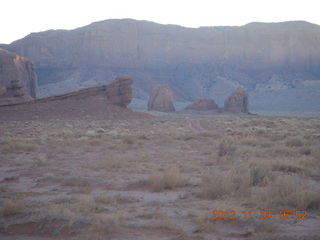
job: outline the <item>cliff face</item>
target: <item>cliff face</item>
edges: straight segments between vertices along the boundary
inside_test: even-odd
[[[0,48],[0,87],[7,86],[12,81],[18,81],[23,84],[24,88],[22,90],[25,94],[29,95],[34,98],[36,98],[37,78],[35,72],[35,67],[33,62],[12,52],[5,50]]]
[[[119,75],[131,75],[135,80],[135,95],[146,99],[153,85],[158,84],[169,84],[174,92],[176,99],[190,100],[196,97],[213,97],[217,100],[218,104],[222,104],[225,98],[239,86],[245,87],[249,92],[272,91],[276,94],[280,91],[288,91],[303,85],[305,80],[314,80],[317,87],[320,76],[320,26],[301,21],[278,23],[252,23],[239,27],[207,27],[194,29],[171,25],[162,25],[150,22],[126,19],[122,20],[109,20],[93,23],[84,27],[69,31],[61,30],[44,32],[31,34],[24,38],[3,47],[31,59],[36,63],[40,89],[47,94],[57,93],[58,86],[63,89],[75,89],[81,86],[87,86],[104,83],[106,79],[112,79]]]

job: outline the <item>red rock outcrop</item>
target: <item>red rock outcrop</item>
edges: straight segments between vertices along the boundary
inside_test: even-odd
[[[23,88],[23,85],[18,81],[20,80],[13,80],[6,86],[6,90],[4,93],[0,93],[0,106],[6,105],[23,103],[32,101],[34,100],[31,96],[27,95],[24,95],[24,93],[21,89]]]
[[[173,95],[169,87],[169,85],[165,84],[163,85],[158,85],[153,87],[148,103],[148,111],[152,111],[169,112],[174,112],[175,110],[173,103]]]
[[[231,94],[225,102],[224,105],[224,110],[228,112],[239,113],[249,113],[249,95],[243,88],[239,87],[238,87],[235,93]]]
[[[100,86],[95,86],[82,89],[78,91],[61,94],[51,96],[43,98],[37,99],[36,98],[35,103],[44,103],[54,101],[69,99],[75,99],[80,101],[78,102],[82,102],[85,101],[86,98],[94,96],[105,96],[105,94],[107,86],[105,85],[98,85]]]
[[[201,98],[198,98],[194,100],[194,102],[186,107],[186,110],[191,110],[208,111],[213,111],[218,110],[218,106],[213,99],[208,99],[210,98],[205,99]]]
[[[20,56],[15,53],[0,48],[0,86],[7,86],[12,81],[18,80],[24,87],[23,91],[26,95],[30,95],[31,97],[36,98],[37,78],[35,72],[35,67],[34,63],[26,58]]]
[[[29,102],[38,103],[44,103],[65,100],[75,100],[81,102],[83,102],[90,98],[98,98],[95,100],[105,101],[105,104],[117,105],[118,106],[125,107],[131,102],[132,98],[132,80],[130,76],[125,76],[116,78],[111,84],[107,85],[101,85],[85,88],[78,91],[55,95],[43,98],[34,99],[28,95],[23,95],[21,88],[24,86],[18,82],[20,81],[12,81],[6,88],[6,92],[0,95],[0,106],[6,106]]]
[[[110,103],[116,105],[126,107],[132,100],[132,78],[129,76],[122,76],[124,77],[119,77],[115,79],[112,83],[107,86],[106,92],[108,100]]]

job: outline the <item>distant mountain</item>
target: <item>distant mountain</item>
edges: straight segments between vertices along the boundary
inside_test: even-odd
[[[116,76],[131,75],[134,81],[134,96],[138,98],[147,99],[153,85],[167,83],[174,92],[176,100],[189,101],[197,97],[211,97],[221,106],[228,95],[233,92],[239,86],[243,86],[251,95],[250,107],[255,109],[294,110],[320,110],[320,26],[302,21],[297,21],[278,23],[252,23],[239,27],[211,27],[189,28],[173,25],[163,25],[146,21],[138,21],[130,19],[100,21],[74,30],[53,30],[37,33],[33,33],[8,45],[0,45],[1,47],[17,53],[30,59],[35,62],[40,92],[40,97],[74,90],[98,84],[105,84],[111,82]]]

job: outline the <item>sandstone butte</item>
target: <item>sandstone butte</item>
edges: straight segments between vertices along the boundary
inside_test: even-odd
[[[115,79],[112,83],[107,86],[106,91],[107,97],[109,102],[112,104],[125,107],[132,101],[132,84],[133,82],[131,77],[129,76],[122,76],[124,77],[119,77]]]
[[[198,98],[194,100],[192,104],[188,105],[186,108],[186,110],[190,110],[205,111],[216,111],[218,110],[218,106],[213,99],[208,99],[210,98],[205,99],[201,98]]]
[[[23,90],[22,90],[25,95],[29,95],[33,98],[36,98],[37,86],[37,78],[35,70],[35,66],[34,63],[26,58],[22,57],[15,53],[0,48],[0,94],[5,92],[5,87],[12,83],[10,81],[17,81],[23,86]],[[16,87],[14,91],[18,91]]]
[[[175,110],[173,103],[173,95],[169,87],[169,85],[165,84],[161,85],[154,86],[150,95],[148,103],[148,111],[171,112],[174,112]]]
[[[225,101],[224,105],[224,109],[226,112],[241,113],[249,113],[249,97],[248,93],[243,89],[244,88],[238,87],[235,93],[231,94]]]

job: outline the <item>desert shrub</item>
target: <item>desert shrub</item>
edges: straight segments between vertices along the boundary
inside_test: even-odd
[[[223,198],[231,192],[231,187],[232,189],[231,183],[228,178],[224,175],[220,174],[207,174],[202,177],[201,188],[201,192],[198,193],[198,196],[204,198],[213,199],[211,200],[219,199]]]
[[[251,185],[250,170],[246,167],[248,166],[236,166],[230,170],[228,175],[227,175],[230,180],[231,180],[232,186],[232,193],[231,195],[236,198],[247,198],[251,195],[251,191],[250,187]]]
[[[34,151],[36,149],[37,145],[32,139],[21,139],[8,137],[1,140],[0,145],[1,148],[5,153],[30,152]]]
[[[151,175],[149,179],[153,191],[158,192],[162,191],[165,189],[172,189],[176,187],[179,187],[187,185],[187,181],[182,175],[178,167],[169,167],[163,172],[158,172],[154,174]]]
[[[265,192],[265,199],[267,199],[269,203],[273,205],[277,204],[277,205],[293,207],[299,209],[319,209],[320,205],[320,198],[319,194],[312,191],[310,185],[300,180],[295,180],[292,176],[286,175],[282,175],[277,177],[274,183],[269,185],[268,191]]]
[[[252,166],[250,170],[250,184],[253,186],[258,186],[265,185],[268,181],[269,176],[271,172],[271,170],[268,166],[264,165],[255,165],[257,166]]]
[[[77,193],[81,193],[88,194],[91,192],[92,188],[91,182],[88,180],[83,178],[77,177],[71,177],[62,180],[62,185],[64,186],[71,187],[73,188],[72,192]]]
[[[302,146],[299,150],[300,155],[310,155],[311,153],[311,148],[306,146]]]
[[[124,143],[132,145],[133,143],[134,145],[134,141],[135,142],[133,137],[127,135],[125,136],[124,136],[122,140],[123,140]]]
[[[234,144],[234,139],[230,137],[226,137],[228,138],[223,138],[220,142],[218,148],[218,156],[220,157],[225,156],[229,156],[233,155],[236,149],[235,145]]]
[[[150,140],[145,134],[143,134],[139,136],[138,135],[138,139],[143,140]]]
[[[226,174],[207,174],[202,177],[202,181],[200,185],[201,190],[198,194],[199,197],[211,199],[223,199],[227,197],[242,198],[246,198],[251,195],[250,186],[251,185],[250,178],[250,171],[245,167],[235,167],[227,172]]]
[[[34,159],[34,164],[39,167],[42,167],[47,166],[48,162],[48,159],[47,154],[38,154]]]
[[[272,170],[274,171],[278,171],[286,173],[290,172],[294,173],[298,173],[303,171],[303,168],[302,168],[298,166],[293,164],[294,163],[277,162],[272,165]]]
[[[240,140],[240,143],[244,145],[251,146],[255,146],[259,144],[259,142],[257,138],[251,137],[246,137],[248,138],[244,138]]]
[[[75,212],[71,210],[72,206],[71,205],[63,204],[51,204],[53,205],[49,205],[46,211],[46,219],[55,219],[64,220],[68,221],[68,227],[70,228],[73,224],[76,217],[77,216]]]
[[[285,142],[285,146],[294,147],[299,147],[303,145],[304,144],[304,140],[302,138],[298,137],[294,137],[287,139]]]
[[[114,171],[122,168],[124,164],[124,161],[121,161],[121,159],[114,157],[110,156],[103,160],[97,164],[97,169],[99,170]]]
[[[22,199],[16,200],[12,200],[8,199],[7,201],[6,199],[1,207],[1,214],[4,216],[9,216],[21,213],[23,210],[25,205],[23,200]]]
[[[271,156],[278,157],[283,157],[294,156],[295,154],[291,147],[281,146],[276,146],[278,147],[274,147],[270,153],[271,154],[273,155]]]

